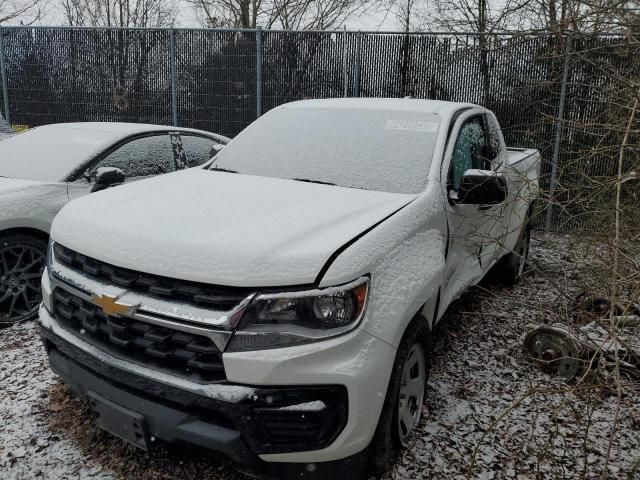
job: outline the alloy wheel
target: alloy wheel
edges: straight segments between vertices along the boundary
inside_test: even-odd
[[[0,323],[11,323],[29,318],[36,313],[42,299],[41,292],[41,280],[46,260],[44,252],[33,246],[22,244],[0,246]]]

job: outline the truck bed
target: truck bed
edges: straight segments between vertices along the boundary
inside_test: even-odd
[[[510,165],[514,165],[534,155],[538,154],[538,150],[532,149],[514,148],[508,147],[507,150]]]
[[[519,184],[517,188],[518,196],[525,199],[529,202],[536,198],[539,193],[539,181],[541,166],[541,157],[539,151],[535,149],[507,148],[508,156],[508,168],[519,173],[515,177],[515,183]]]

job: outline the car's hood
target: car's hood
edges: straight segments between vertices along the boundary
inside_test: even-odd
[[[228,286],[277,286],[311,284],[336,249],[414,199],[415,195],[383,193],[293,181],[194,169],[138,182],[88,196],[67,205],[57,217],[52,228],[52,239],[72,249],[91,257],[123,267],[159,275]]]

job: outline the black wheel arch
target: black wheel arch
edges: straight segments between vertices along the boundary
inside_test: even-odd
[[[45,231],[39,229],[28,227],[14,227],[16,228],[11,228],[0,231],[0,239],[7,236],[18,235],[23,235],[37,238],[46,242],[48,242],[50,237],[49,233]]]

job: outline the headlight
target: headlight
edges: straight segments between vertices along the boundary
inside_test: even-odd
[[[48,267],[44,269],[41,286],[42,290],[42,303],[43,305],[49,313],[53,313],[53,308],[52,291],[49,278],[49,274]]]
[[[50,239],[47,247],[46,262],[46,267],[44,270],[41,284],[43,301],[42,302],[44,306],[50,313],[53,311],[52,296],[52,290],[50,284],[49,276],[52,268],[53,254],[53,243]]]
[[[54,257],[54,251],[53,253],[54,244],[53,240],[49,239],[47,248],[46,263],[47,268],[48,267],[50,273]]]
[[[355,281],[343,286],[307,291],[258,295],[247,308],[226,351],[231,352],[275,348],[317,341],[343,334],[355,328],[362,317],[366,306],[369,283],[369,278],[363,277]]]

